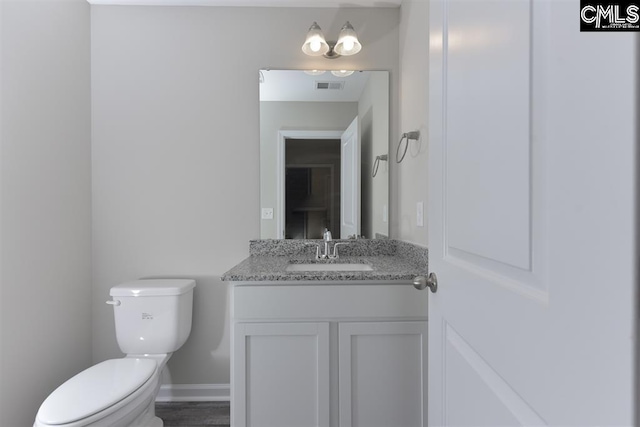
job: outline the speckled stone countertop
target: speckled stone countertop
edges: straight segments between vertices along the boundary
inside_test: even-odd
[[[360,240],[335,240],[334,243],[346,242],[338,248],[339,258],[330,260],[315,260],[316,243],[322,244],[323,240],[250,240],[250,256],[224,274],[221,280],[233,282],[262,281],[358,281],[363,280],[386,281],[393,280],[402,281],[411,280],[418,275],[426,275],[428,271],[428,252],[426,248],[408,243],[391,239],[377,239],[371,240],[364,239]],[[371,265],[373,271],[286,271],[287,266],[297,263],[351,263]]]

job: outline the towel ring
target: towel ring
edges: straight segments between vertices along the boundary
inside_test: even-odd
[[[375,159],[372,171],[372,177],[374,177],[378,174],[377,173],[379,167],[380,161],[388,161],[388,155],[386,154],[384,155],[380,155],[376,156],[376,159]]]
[[[397,147],[396,156],[396,163],[401,163],[405,156],[408,148],[409,140],[418,140],[420,136],[420,132],[416,130],[411,132],[403,133]],[[404,147],[403,151],[402,156],[399,155],[403,140],[406,141]]]

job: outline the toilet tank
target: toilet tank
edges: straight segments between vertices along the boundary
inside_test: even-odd
[[[192,322],[193,290],[195,286],[195,281],[190,279],[147,279],[128,282],[112,287],[110,293],[112,300],[107,303],[113,304],[117,340],[120,350],[127,354],[162,354],[174,352],[184,344],[190,334]]]

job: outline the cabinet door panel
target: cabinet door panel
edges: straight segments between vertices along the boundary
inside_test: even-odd
[[[427,321],[415,322],[347,322],[339,324],[339,418],[341,427],[419,427],[427,425],[426,414]]]
[[[234,427],[329,427],[329,323],[237,323],[234,330],[234,376],[232,405]]]

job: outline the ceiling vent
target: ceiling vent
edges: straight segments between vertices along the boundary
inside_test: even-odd
[[[316,81],[315,84],[315,89],[318,90],[343,90],[344,86],[344,81],[326,81],[324,82],[320,81]]]

